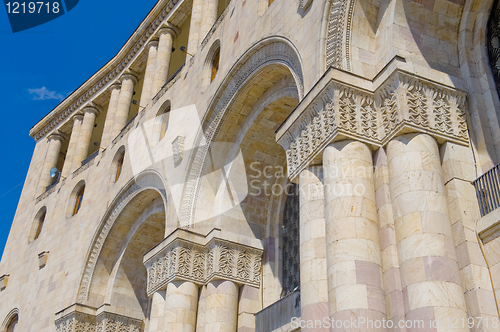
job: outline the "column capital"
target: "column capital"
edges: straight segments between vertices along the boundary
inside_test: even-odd
[[[84,114],[88,113],[92,113],[96,115],[97,117],[100,113],[100,110],[93,106],[87,105],[89,106],[85,106],[83,109]]]
[[[132,73],[128,72],[122,75],[120,79],[123,83],[124,80],[131,80],[135,83],[133,84],[137,84],[138,80],[137,76]]]
[[[70,118],[74,121],[77,120],[82,121],[84,116],[82,115],[84,114],[78,113],[76,114],[75,114]]]
[[[62,142],[66,139],[65,138],[61,133],[56,131],[56,132],[51,133],[48,137],[48,140],[58,140]]]
[[[177,27],[173,25],[169,24],[168,25],[164,25],[158,30],[157,35],[159,37],[164,34],[169,34],[174,38],[176,38],[181,32],[181,30]]]
[[[114,83],[110,85],[108,89],[110,92],[116,89],[120,89],[121,87],[121,83],[119,82],[114,82]]]
[[[149,48],[153,46],[158,46],[159,40],[156,38],[155,38],[151,40],[147,43],[147,47]]]

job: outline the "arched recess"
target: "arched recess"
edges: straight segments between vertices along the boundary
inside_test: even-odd
[[[160,242],[165,236],[167,201],[166,187],[160,174],[154,170],[146,170],[127,183],[112,202],[99,225],[93,239],[87,255],[76,302],[98,307],[106,303],[126,309],[134,314],[134,318],[146,317],[147,311],[146,282],[147,278],[146,270],[142,262],[143,254]]]
[[[460,24],[458,40],[458,46],[461,71],[467,85],[470,121],[474,135],[470,135],[476,150],[481,174],[500,161],[500,128],[499,124],[500,112],[500,102],[497,92],[489,60],[487,46],[487,23],[495,0],[466,0]]]
[[[11,323],[15,320],[19,321],[19,310],[18,308],[14,308],[8,313],[3,322],[0,329],[0,332],[8,332],[8,330],[7,330],[11,325]]]
[[[190,227],[196,220],[196,209],[201,186],[201,179],[206,166],[207,154],[213,142],[230,142],[237,148],[228,150],[224,157],[218,159],[225,161],[235,157],[238,152],[238,148],[251,126],[256,122],[263,110],[267,108],[267,113],[277,111],[274,131],[304,96],[304,83],[301,57],[296,49],[290,41],[282,37],[273,36],[261,40],[248,49],[226,75],[210,104],[202,122],[202,131],[198,135],[197,141],[199,148],[193,151],[191,167],[187,178],[180,210],[180,222],[182,227]],[[236,135],[228,137],[218,134],[222,132],[224,126],[233,128],[227,129]],[[231,123],[235,116],[245,120],[245,124],[237,123],[238,129]],[[266,135],[270,135],[268,139],[276,144],[272,128]],[[278,151],[285,152],[280,148],[272,146]]]

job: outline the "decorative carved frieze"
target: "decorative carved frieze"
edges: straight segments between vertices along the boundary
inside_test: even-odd
[[[139,332],[143,323],[141,320],[116,314],[111,312],[105,311],[98,313],[99,310],[91,307],[82,307],[78,305],[74,305],[67,309],[68,313],[60,317],[55,320],[56,332]]]
[[[278,142],[286,151],[289,177],[293,179],[322,152],[325,146],[334,141],[348,138],[360,140],[375,147],[385,145],[390,139],[403,132],[424,132],[433,136],[439,141],[451,141],[461,144],[468,145],[468,138],[465,111],[465,93],[461,91],[422,79],[401,71],[395,71],[388,80],[372,92],[353,87],[347,84],[331,79],[324,88],[279,138]]]
[[[147,269],[147,292],[150,297],[155,291],[165,288],[170,281],[177,280],[187,280],[201,285],[206,284],[215,279],[231,280],[237,283],[260,287],[260,275],[262,250],[216,238],[213,239],[205,245],[191,242],[180,238],[176,238],[144,263]]]
[[[349,71],[350,71],[350,38],[352,27],[352,20],[355,1],[351,0],[334,0],[331,4],[328,23],[326,42],[326,62],[327,68],[331,66]],[[301,4],[307,2],[313,2],[306,0],[301,0]]]

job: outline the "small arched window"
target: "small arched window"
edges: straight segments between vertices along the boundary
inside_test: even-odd
[[[85,186],[82,186],[77,193],[76,198],[76,199],[73,211],[73,215],[76,215],[79,211],[81,207],[83,199],[85,188]]]
[[[115,182],[118,181],[119,178],[121,174],[124,161],[125,153],[123,153],[117,162],[117,167],[116,171]]]
[[[170,106],[168,106],[168,107],[164,112],[164,113],[160,115],[161,119],[160,118],[161,123],[160,128],[160,134],[159,138],[160,140],[164,138],[168,127],[169,114],[171,109],[170,110]]]
[[[16,331],[16,326],[18,323],[18,317],[16,314],[11,320],[7,326],[6,332],[12,332]]]
[[[38,224],[34,239],[36,240],[39,236],[41,233],[44,223],[46,215],[46,210],[44,210],[38,220]]]
[[[214,56],[212,61],[211,72],[211,82],[214,80],[217,74],[219,68],[220,50],[219,48]]]

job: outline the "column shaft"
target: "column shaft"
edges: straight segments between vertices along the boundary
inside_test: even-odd
[[[431,328],[429,321],[439,320],[441,324],[446,324],[447,319],[467,320],[464,292],[458,267],[443,178],[439,152],[435,139],[425,134],[406,134],[398,137],[389,142],[387,149],[391,194],[403,290],[405,301],[406,320],[423,320],[427,329]],[[467,324],[459,326],[453,331],[468,331]]]
[[[151,310],[149,326],[149,332],[164,332],[163,324],[165,308],[166,293],[163,289],[163,291],[158,291],[154,293],[152,297]]]
[[[262,303],[260,299],[260,289],[258,288],[247,285],[242,285],[239,292],[238,315],[237,321],[238,323],[237,327],[237,331],[255,331],[255,314],[262,309]]]
[[[238,287],[235,283],[231,281],[218,280],[210,282],[207,286],[207,293],[205,317],[205,332],[232,332],[236,331],[237,325],[238,295]]]
[[[193,0],[192,12],[191,17],[189,36],[187,50],[188,53],[194,55],[197,51],[198,47],[200,43],[200,33],[202,17],[203,0]]]
[[[144,77],[144,81],[142,91],[140,102],[140,107],[145,107],[148,103],[151,97],[153,97],[152,92],[153,85],[155,74],[156,58],[157,56],[158,40],[152,40],[148,45],[148,56],[146,68]]]
[[[67,177],[70,173],[74,171],[73,164],[74,157],[76,153],[78,142],[80,136],[81,128],[83,120],[83,114],[77,114],[72,117],[73,125],[67,152],[63,167],[61,174],[62,177]]]
[[[374,187],[373,180],[373,168],[371,151],[366,144],[354,141],[342,141],[331,145],[325,149],[323,157],[325,184],[326,224],[326,235],[329,297],[329,311],[331,319],[344,321],[352,318],[358,322],[360,326],[344,326],[345,331],[372,331],[373,327],[367,323],[361,324],[359,320],[381,321],[386,318],[385,294],[382,288],[381,275],[381,261]]]
[[[163,331],[174,332],[194,332],[196,327],[196,319],[198,300],[198,286],[192,282],[174,281],[168,284],[166,292],[166,301],[163,325]]]
[[[326,253],[325,222],[325,209],[323,181],[323,171],[321,166],[313,166],[302,171],[299,177],[300,221],[300,279],[301,301],[301,318],[306,321],[322,320],[326,317],[329,317],[328,306],[328,291]],[[316,331],[329,330],[318,328],[312,330]],[[310,330],[305,327],[304,331]]]
[[[112,135],[115,117],[119,101],[120,91],[120,83],[116,83],[111,86],[110,91],[111,89],[111,94],[109,103],[105,122],[103,132],[101,143],[101,148],[107,148],[108,146],[114,138]]]
[[[48,138],[48,147],[44,163],[42,168],[42,172],[41,176],[40,185],[41,192],[42,191],[51,184],[53,180],[50,176],[50,168],[56,167],[59,157],[62,143],[64,138],[61,134],[53,133]]]
[[[217,19],[218,7],[218,0],[203,0],[202,18],[201,22],[200,33],[199,37],[201,41],[204,39]]]
[[[167,82],[169,69],[171,56],[172,52],[173,40],[176,34],[174,30],[170,28],[163,28],[159,30],[159,38],[158,49],[156,59],[155,72],[156,72],[152,90],[151,94],[152,96],[159,92],[163,85]]]
[[[122,84],[118,104],[114,120],[112,135],[113,138],[117,136],[127,123],[133,95],[134,87],[137,82],[137,78],[130,74],[126,74],[122,76]]]
[[[74,170],[78,169],[81,165],[82,161],[87,158],[92,134],[94,128],[95,120],[99,112],[96,108],[88,106],[83,110],[84,116],[79,137],[75,155],[74,154],[73,167]]]

